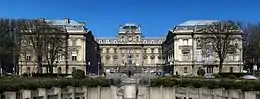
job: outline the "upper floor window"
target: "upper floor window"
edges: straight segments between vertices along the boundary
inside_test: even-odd
[[[76,39],[72,39],[72,46],[76,46],[77,42],[77,40]]]
[[[158,53],[162,53],[162,49],[160,48],[158,48]]]
[[[114,48],[114,53],[117,53],[117,48]]]
[[[26,56],[26,61],[31,61],[31,56],[29,55]]]
[[[78,52],[74,51],[72,53],[71,51],[72,61],[77,61],[77,53]]]
[[[190,58],[189,52],[183,52],[183,61],[187,61],[191,59]]]
[[[154,48],[151,48],[151,53],[154,53]]]
[[[147,51],[146,47],[144,50],[143,48],[144,53],[146,53],[146,49]]]
[[[183,39],[183,45],[188,45],[188,39]]]
[[[108,49],[107,47],[106,52],[109,53],[109,48]]]
[[[149,57],[153,60],[154,58],[155,60],[155,56],[153,55]]]
[[[136,41],[140,41],[140,40],[139,36],[136,36]]]

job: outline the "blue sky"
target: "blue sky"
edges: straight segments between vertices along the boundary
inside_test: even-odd
[[[36,18],[43,17],[49,19],[62,19],[68,17],[75,20],[80,21],[86,22],[88,28],[92,30],[94,34],[99,37],[116,36],[119,28],[119,24],[130,23],[134,23],[141,24],[142,28],[142,31],[145,36],[165,36],[168,30],[172,28],[176,25],[181,23],[187,20],[201,20],[205,19],[208,20],[212,19],[217,20],[226,20],[230,19],[248,22],[256,22],[260,21],[260,15],[259,11],[260,7],[260,0],[1,0],[0,7],[0,17],[9,18]]]

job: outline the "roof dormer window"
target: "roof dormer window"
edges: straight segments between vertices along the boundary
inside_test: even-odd
[[[102,43],[102,40],[99,40],[99,43]]]
[[[154,40],[151,40],[152,45],[154,42]]]
[[[108,40],[106,40],[106,43],[110,43],[110,41]]]
[[[143,43],[147,43],[147,40],[144,40]]]
[[[114,43],[117,44],[117,40],[114,40]]]

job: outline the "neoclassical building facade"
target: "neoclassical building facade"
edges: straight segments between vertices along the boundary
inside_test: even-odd
[[[161,52],[162,54],[161,45],[164,40],[164,38],[157,38],[145,37],[142,35],[141,26],[134,24],[125,24],[121,26],[120,25],[118,35],[115,37],[97,37],[96,40],[99,44],[101,51],[101,58],[104,71],[117,72],[124,71],[125,67],[130,67],[137,71],[152,71],[157,68],[161,65],[162,61]]]
[[[61,28],[66,30],[62,36],[66,36],[66,48],[63,50],[66,50],[66,54],[59,54],[57,58],[55,60],[55,67],[53,67],[53,73],[66,74],[71,74],[73,70],[80,69],[84,70],[86,74],[87,73],[98,73],[100,68],[101,68],[100,61],[99,46],[97,42],[95,40],[93,36],[91,31],[87,28],[85,27],[85,23],[83,22],[77,22],[77,21],[66,18],[62,20],[46,20],[42,18],[40,21],[45,21],[48,25]],[[36,57],[35,52],[29,49],[23,49],[27,46],[21,46],[21,52],[27,52],[22,54],[21,53],[19,60],[19,74],[28,73],[38,73],[39,71],[39,66],[37,66]],[[46,73],[47,71],[47,67],[46,69],[47,63],[43,60],[41,73]]]
[[[200,30],[204,28],[206,27],[204,26],[211,24],[215,22],[219,22],[216,20],[191,20],[180,24],[176,26],[176,27],[169,31],[165,41],[164,41],[162,45],[163,47],[163,59],[166,66],[171,67],[172,67],[172,71],[170,71],[174,74],[185,75],[197,75],[197,70],[202,69],[203,69],[208,73],[218,73],[219,71],[218,64],[219,66],[219,59],[216,53],[214,52],[206,52],[211,54],[202,54],[205,49],[201,47],[201,45],[204,39],[203,38],[208,36],[210,34],[204,33],[203,34]],[[230,42],[236,46],[233,52],[228,52],[223,64],[222,72],[242,72],[243,68],[242,47],[242,31],[238,30],[237,34],[235,35],[233,40]]]

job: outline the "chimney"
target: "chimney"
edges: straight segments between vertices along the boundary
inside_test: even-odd
[[[68,25],[70,23],[70,19],[69,18],[65,18],[65,21]]]

